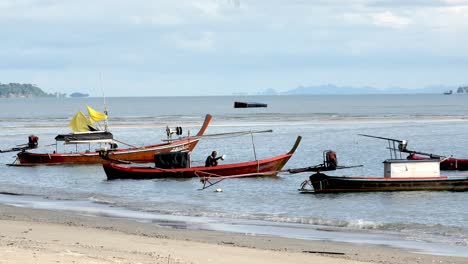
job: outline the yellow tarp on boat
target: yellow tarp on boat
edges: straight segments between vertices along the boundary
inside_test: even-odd
[[[92,127],[92,124],[90,120],[80,111],[73,117],[69,124],[73,132],[85,132],[90,131],[90,127]]]
[[[87,108],[89,115],[91,121],[97,122],[102,121],[107,119],[107,115],[103,113],[99,112],[95,110],[89,106],[87,106]]]

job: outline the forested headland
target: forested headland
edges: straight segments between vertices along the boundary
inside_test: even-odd
[[[21,98],[44,97],[65,97],[67,94],[57,93],[46,93],[40,88],[35,85],[31,84],[26,84],[14,83],[4,84],[0,83],[0,98]]]

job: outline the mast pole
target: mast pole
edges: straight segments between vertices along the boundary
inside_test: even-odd
[[[254,157],[257,162],[257,172],[259,172],[259,161],[257,159],[255,146],[254,139],[252,131],[251,131],[250,135],[251,134],[252,145],[253,147]]]
[[[392,153],[391,142],[392,141],[388,140],[389,149],[390,153],[390,158],[393,159]]]
[[[103,75],[101,71],[100,76],[100,84],[103,100],[104,108],[104,112],[108,118],[108,112],[107,108],[106,99],[104,92],[103,85],[102,86],[103,80]],[[108,119],[107,117],[104,121],[105,130],[107,133],[108,129]]]
[[[256,152],[254,140],[252,131],[251,133],[251,137],[253,149],[254,157],[256,161],[257,159]]]

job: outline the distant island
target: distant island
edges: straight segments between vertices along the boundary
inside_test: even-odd
[[[468,93],[468,86],[466,86],[462,87],[464,86],[460,87],[456,90],[456,94],[464,94]],[[451,95],[453,94],[453,90],[451,89],[452,90],[448,90],[444,92],[444,95]]]
[[[465,87],[460,87],[457,89],[457,93],[468,93],[468,86],[463,86]]]
[[[0,82],[0,98],[21,98],[44,97],[64,97],[67,95],[63,93],[47,93],[35,85],[31,84],[23,84],[17,83],[1,84]]]
[[[262,95],[331,95],[335,94],[336,95],[340,94],[344,95],[361,94],[416,94],[431,93],[440,94],[447,90],[456,89],[455,86],[446,86],[442,85],[426,87],[422,88],[403,88],[395,87],[382,89],[371,87],[367,87],[339,86],[332,84],[324,84],[326,85],[308,86],[300,86],[296,88],[283,92],[279,92],[274,89],[270,88],[260,93]],[[463,93],[461,89],[466,92],[468,92],[468,87],[459,87],[457,93]]]
[[[73,98],[87,97],[90,95],[88,94],[77,92],[75,92],[69,95],[69,96]]]

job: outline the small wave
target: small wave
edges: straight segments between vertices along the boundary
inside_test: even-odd
[[[400,234],[411,240],[417,240],[429,242],[443,242],[448,244],[468,246],[468,228],[452,226],[446,226],[439,224],[399,223],[382,223],[361,219],[344,220],[301,217],[295,217],[278,215],[256,214],[242,214],[215,212],[181,211],[157,210],[157,213],[179,216],[201,217],[246,220],[265,221],[271,224],[275,223],[282,224],[302,224],[314,226],[318,230],[339,232],[344,231],[348,232],[359,231],[394,233]]]
[[[88,200],[94,203],[108,205],[115,205],[118,203],[115,201],[113,201],[109,199],[102,197],[101,197],[92,196],[88,198]]]
[[[359,229],[377,229],[382,228],[383,225],[374,222],[361,219],[356,219],[358,220],[349,221],[347,227],[349,227]]]
[[[431,235],[432,236],[457,238],[459,244],[468,245],[468,227],[452,226],[437,224],[430,224],[408,223],[393,223],[391,224],[386,224],[381,227],[382,230],[396,231],[407,234],[410,236],[414,236],[417,234]]]
[[[360,229],[367,230],[374,229],[378,229],[383,225],[378,223],[361,219],[346,221],[348,220],[341,220],[317,218],[305,217],[295,217],[279,215],[259,214],[254,214],[242,213],[244,214],[235,213],[196,211],[181,211],[159,210],[152,210],[147,208],[145,211],[150,212],[180,216],[200,217],[233,219],[246,220],[252,220],[265,221],[275,223],[298,224],[304,224],[318,226],[322,227],[337,228]]]

